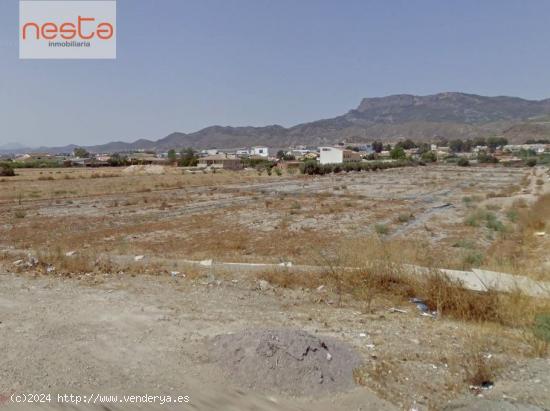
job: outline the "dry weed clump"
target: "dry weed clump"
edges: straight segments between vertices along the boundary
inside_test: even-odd
[[[539,237],[535,236],[535,232],[545,231],[550,224],[550,193],[542,196],[530,207],[526,207],[525,203],[516,201],[508,212],[509,219],[513,221],[513,230],[509,230],[506,234],[497,239],[489,249],[487,259],[490,269],[520,274],[546,280],[550,277],[548,270],[543,271],[545,254],[541,248],[542,243]]]
[[[371,312],[374,299],[378,298],[391,299],[398,298],[404,302],[414,297],[422,299],[431,311],[436,311],[438,316],[479,323],[495,323],[504,326],[531,329],[535,318],[539,315],[550,312],[550,294],[548,299],[528,297],[518,291],[506,293],[493,291],[481,292],[465,289],[460,282],[450,279],[435,268],[423,273],[415,272],[407,265],[408,262],[419,263],[414,257],[422,248],[417,244],[411,244],[407,247],[403,242],[399,246],[379,240],[366,240],[362,243],[357,242],[339,244],[333,252],[324,252],[317,259],[315,264],[325,266],[325,272],[317,274],[298,274],[283,270],[279,270],[263,273],[258,277],[285,288],[293,288],[297,287],[312,288],[324,285],[337,296],[340,304],[346,295],[364,304],[364,312]],[[442,267],[446,264],[434,258],[428,266]]]

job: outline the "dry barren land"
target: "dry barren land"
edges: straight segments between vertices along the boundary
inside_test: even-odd
[[[482,268],[550,282],[550,176],[546,168],[471,167],[465,168],[438,165],[315,177],[288,174],[268,176],[251,171],[190,174],[174,167],[150,174],[144,170],[103,169],[22,170],[17,177],[0,179],[0,382],[0,406],[17,407],[9,400],[13,393],[145,394],[189,395],[190,403],[154,405],[161,408],[251,410],[517,409],[526,410],[550,409],[550,365],[544,341],[532,334],[534,317],[550,310],[549,299],[527,297],[519,293],[471,293],[437,275],[437,268],[463,269]],[[402,274],[402,263],[433,268],[434,276],[421,281]],[[219,262],[282,263],[281,269],[249,270],[223,265]],[[290,265],[325,266],[324,272],[292,272]],[[410,301],[414,296],[423,300],[424,308]],[[108,404],[103,409],[117,409],[125,404]]]

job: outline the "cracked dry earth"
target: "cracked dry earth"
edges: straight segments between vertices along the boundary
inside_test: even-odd
[[[525,353],[527,348],[512,335],[497,335],[478,326],[423,317],[411,306],[402,306],[406,313],[389,313],[387,301],[377,301],[374,314],[365,315],[350,301],[340,308],[319,300],[318,291],[271,288],[260,292],[255,282],[240,278],[225,278],[218,283],[207,285],[198,280],[152,276],[108,276],[93,286],[82,281],[30,275],[2,274],[0,278],[0,399],[6,409],[28,409],[8,403],[11,393],[30,392],[100,394],[146,394],[189,395],[191,401],[186,405],[130,406],[126,409],[137,409],[256,410],[322,410],[469,409],[505,409],[536,410],[550,408],[550,363],[546,360],[529,358]],[[262,372],[248,368],[254,375],[226,371],[235,366],[229,351],[217,351],[211,346],[231,335],[242,335],[242,347],[255,340],[253,331],[266,329],[297,330],[310,347],[326,340],[349,348],[346,373],[360,361],[368,372],[364,384],[347,383],[332,390],[317,390],[318,381],[293,381],[297,384],[311,384],[314,389],[290,391],[276,385],[266,372],[274,363],[261,363]],[[482,337],[493,358],[503,365],[493,389],[483,393],[485,403],[469,391],[467,384],[460,383],[462,376],[459,364],[467,355],[474,336]],[[104,404],[104,409],[124,408],[121,404]],[[247,377],[265,378],[251,385]],[[257,346],[264,347],[260,331]],[[271,361],[282,356],[272,351]],[[319,360],[327,357],[321,348]],[[247,361],[246,366],[250,367],[259,362]],[[328,351],[335,359],[339,351]]]

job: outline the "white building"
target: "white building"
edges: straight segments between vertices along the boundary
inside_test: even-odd
[[[329,147],[320,147],[320,164],[338,164],[348,162],[357,162],[361,161],[361,155],[351,150],[341,148]]]
[[[264,157],[268,157],[269,155],[269,151],[268,147],[252,147],[250,150],[250,155],[255,155]]]
[[[217,149],[205,149],[201,151],[201,153],[202,155],[211,156],[219,154],[221,152]]]

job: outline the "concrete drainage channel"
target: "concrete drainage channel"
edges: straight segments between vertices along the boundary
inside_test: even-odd
[[[460,284],[465,289],[482,292],[492,291],[503,292],[518,292],[533,297],[550,298],[550,282],[536,281],[524,276],[510,274],[479,269],[473,269],[469,271],[464,271],[448,269],[433,269],[404,263],[403,267],[408,274],[416,276],[426,276],[439,273]],[[171,259],[149,256],[114,255],[106,253],[98,256],[99,259],[106,258],[118,263],[143,263],[148,262],[160,265],[169,265],[175,270],[183,270],[187,267],[192,266],[210,270],[213,274],[217,270],[233,272],[263,272],[271,270],[284,270],[288,272],[304,275],[311,273],[323,273],[329,270],[328,266],[295,265],[291,262],[282,262],[278,264],[268,263],[225,262],[210,260]],[[34,261],[33,252],[11,249],[2,252],[17,255],[26,254]],[[362,267],[349,267],[339,266],[331,269],[350,270],[360,270]],[[17,266],[30,263],[24,260],[17,260],[13,264]],[[77,254],[77,252],[66,253],[67,258]]]
[[[432,269],[414,265],[406,264],[402,267],[412,275],[427,276],[437,272],[446,275],[449,279],[460,283],[465,289],[482,292],[492,291],[505,292],[519,292],[532,297],[550,297],[550,282],[536,281],[527,277],[479,269],[473,269],[469,271],[465,271],[446,269]],[[215,261],[211,259],[203,260],[173,259],[169,260],[163,258],[149,257],[149,261],[160,264],[167,263],[177,267],[194,266],[209,269],[213,271],[220,270],[232,272],[261,272],[271,270],[284,270],[288,272],[305,275],[309,273],[322,273],[327,271],[330,267],[307,265],[295,265],[291,262],[282,262],[278,264],[266,263],[226,262]],[[116,261],[127,261],[134,258],[130,256],[117,256],[105,255]],[[360,267],[332,267],[332,269],[353,270],[360,270]]]

